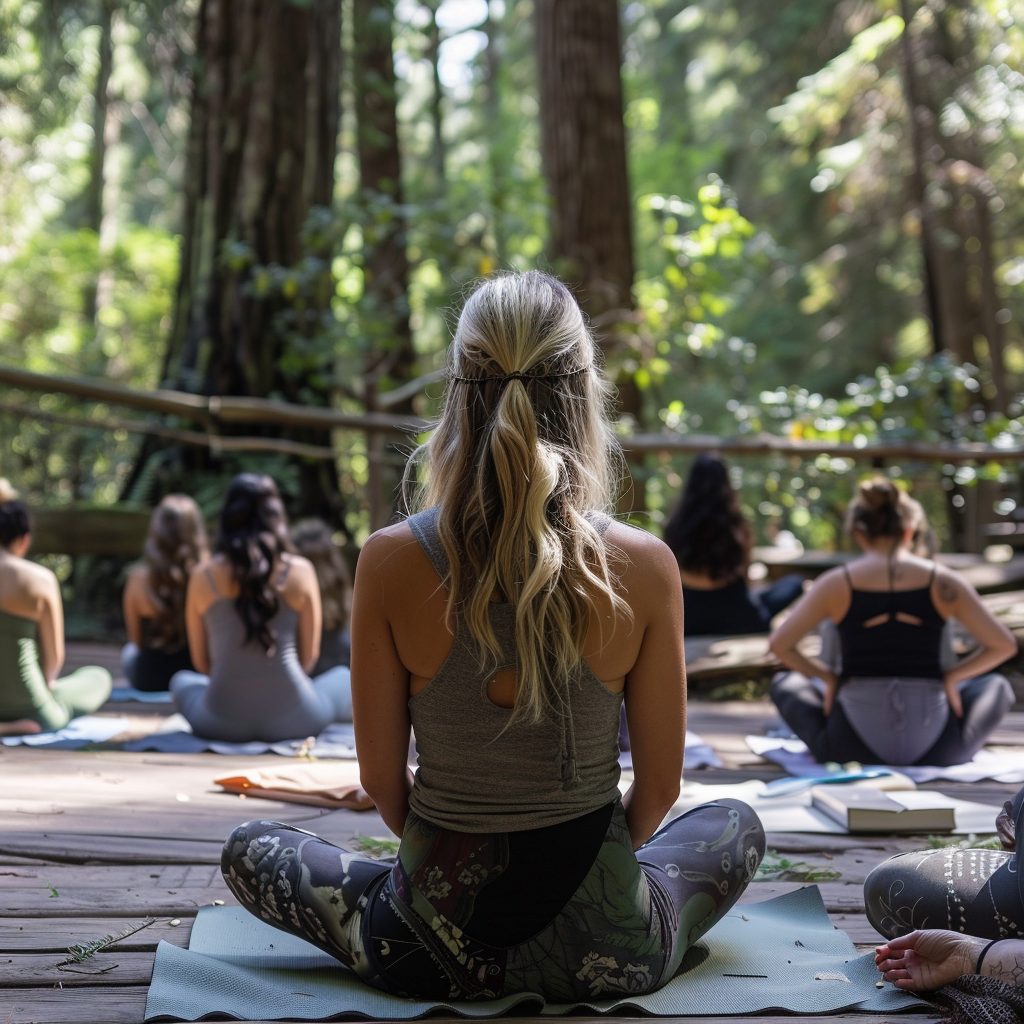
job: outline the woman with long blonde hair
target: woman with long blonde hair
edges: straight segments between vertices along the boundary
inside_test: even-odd
[[[362,783],[402,845],[394,865],[360,858],[299,830],[271,822],[249,822],[228,838],[222,862],[227,883],[247,910],[329,951],[368,983],[389,992],[428,998],[484,998],[529,991],[557,1001],[656,989],[674,975],[686,949],[724,914],[749,882],[764,850],[764,832],[751,808],[727,799],[692,810],[656,831],[679,793],[686,720],[681,587],[675,559],[659,539],[611,520],[619,457],[607,414],[610,394],[580,309],[565,284],[541,272],[502,274],[482,282],[465,303],[450,351],[447,395],[438,427],[419,453],[426,475],[415,516],[374,534],[363,548],[356,572],[352,634],[353,707]],[[620,800],[617,734],[623,700],[632,737],[634,781]],[[418,770],[408,770],[410,726],[416,731]]]

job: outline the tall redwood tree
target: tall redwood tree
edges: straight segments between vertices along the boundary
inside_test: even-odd
[[[201,0],[196,24],[196,65],[185,186],[181,274],[163,377],[173,386],[209,395],[274,396],[315,405],[331,404],[330,345],[316,346],[316,338],[330,312],[333,283],[330,272],[330,232],[304,233],[312,210],[332,204],[339,115],[341,0]],[[301,510],[337,517],[336,470],[330,461],[301,464]],[[296,430],[291,436],[324,444],[324,434],[306,436]]]

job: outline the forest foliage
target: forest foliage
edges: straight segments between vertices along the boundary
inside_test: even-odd
[[[1023,444],[1024,332],[1024,0],[638,0],[620,3],[624,105],[635,258],[634,308],[625,342],[609,350],[609,373],[638,397],[623,418],[622,431],[752,436],[761,432],[866,445],[879,440],[983,440],[1009,448]],[[532,0],[341,0],[341,115],[333,203],[312,209],[306,228],[308,254],[293,265],[261,265],[244,245],[225,245],[219,258],[245,275],[251,296],[273,295],[289,341],[278,368],[328,392],[334,407],[355,412],[402,380],[366,376],[393,326],[367,271],[381,237],[398,230],[409,267],[406,311],[416,361],[409,374],[429,377],[411,409],[427,416],[436,406],[452,310],[468,283],[496,268],[549,267],[550,212],[544,172]],[[202,0],[0,0],[0,362],[54,374],[82,374],[149,389],[169,385],[167,353],[180,265],[190,101],[200,71],[194,28]],[[35,502],[151,502],[156,474],[177,457],[171,445],[140,469],[140,434],[93,425],[123,412],[52,393],[40,396],[3,387],[0,466]],[[811,547],[837,544],[840,513],[859,466],[851,459],[779,457],[738,460],[737,480],[760,533],[783,526]],[[353,8],[392,21],[401,175],[400,198],[362,187],[353,96],[359,56]],[[947,537],[967,487],[979,476],[996,479],[1002,516],[1022,499],[1012,465],[934,465],[904,461],[885,470],[912,482]],[[369,526],[365,492],[370,462],[365,436],[335,432],[343,530],[358,542]],[[189,477],[189,488],[212,510],[228,475],[251,464],[271,472],[297,501],[301,466],[287,456],[224,455]],[[666,454],[635,461],[633,506],[655,524],[675,499],[687,460]],[[326,286],[327,314],[308,322]]]

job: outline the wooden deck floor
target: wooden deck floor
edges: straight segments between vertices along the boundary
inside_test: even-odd
[[[389,834],[375,812],[330,811],[224,794],[211,783],[217,775],[263,763],[282,764],[273,754],[262,758],[93,751],[49,751],[0,746],[0,1024],[80,1024],[96,1022],[141,1023],[158,940],[186,945],[197,909],[217,901],[234,902],[218,874],[220,843],[235,824],[252,817],[275,818],[313,830],[336,842]],[[872,866],[890,853],[923,845],[922,839],[771,834],[768,847],[779,857],[841,872],[841,878],[820,885],[832,921],[866,952],[878,939],[864,916],[861,883]],[[693,704],[690,709],[690,728],[712,743],[727,763],[725,768],[699,771],[698,780],[707,783],[776,778],[780,773],[747,751],[743,734],[761,731],[776,718],[766,703]],[[943,785],[944,792],[1000,804],[1016,787],[981,782],[970,786]],[[754,902],[801,886],[799,879],[752,884],[744,901]],[[68,947],[132,932],[81,963],[70,961]],[[1024,715],[1016,712],[995,740],[1012,744],[1021,734]],[[780,1023],[793,1017],[756,1016],[742,1020]],[[902,1014],[872,1018],[889,1024],[908,1019]],[[860,1014],[830,1016],[837,1021],[864,1019]],[[937,1015],[925,1011],[910,1020],[935,1020]],[[690,1022],[727,1020],[718,1018],[684,1018]]]

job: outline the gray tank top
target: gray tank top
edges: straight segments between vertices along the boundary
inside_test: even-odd
[[[206,696],[206,705],[213,714],[236,717],[245,715],[248,708],[260,721],[286,713],[301,704],[305,693],[312,688],[312,682],[301,666],[296,647],[297,612],[279,597],[279,610],[269,622],[275,636],[275,643],[269,655],[257,640],[246,642],[244,624],[234,605],[234,598],[218,596],[203,615],[211,666],[210,684]],[[215,592],[219,593],[212,577],[207,576]]]
[[[564,681],[569,714],[563,718],[549,717],[537,724],[518,722],[508,725],[512,712],[490,701],[486,684],[496,671],[515,668],[515,608],[510,604],[496,603],[491,605],[491,623],[502,650],[502,662],[481,671],[474,639],[461,623],[457,624],[451,653],[430,683],[408,701],[418,754],[418,768],[409,802],[413,812],[442,827],[463,832],[488,833],[526,830],[556,824],[598,809],[619,797],[618,729],[622,695],[610,692],[584,663],[578,678]],[[448,560],[437,532],[437,507],[412,516],[407,522],[444,584],[448,579]],[[611,520],[604,516],[594,524],[603,534]]]

